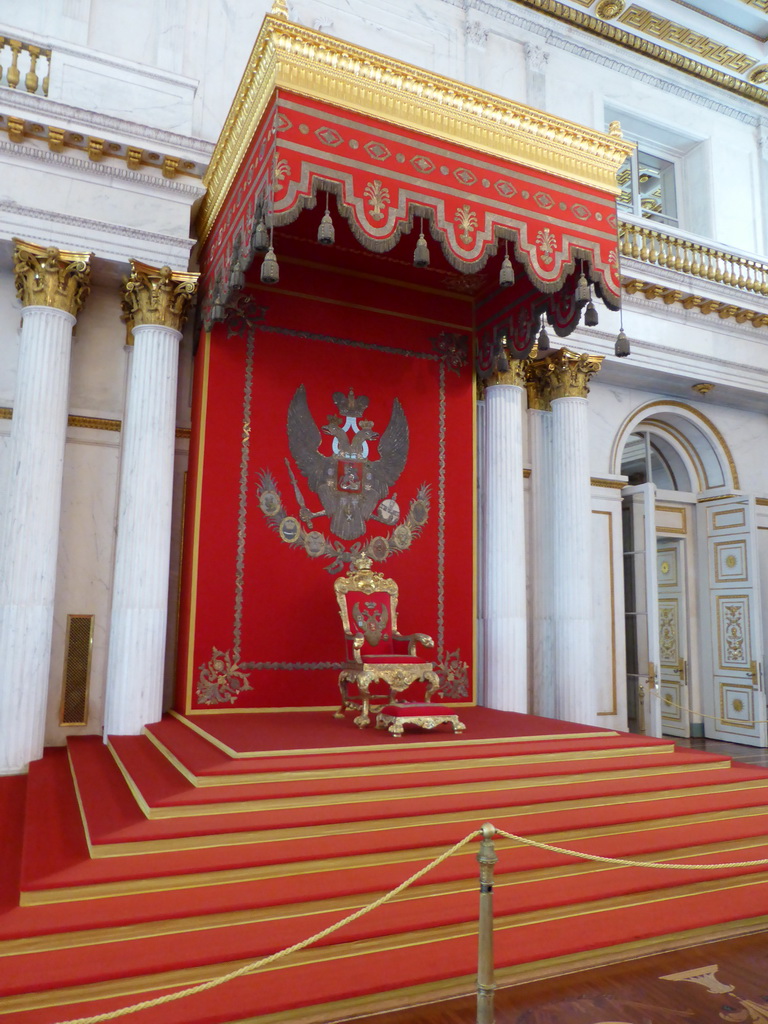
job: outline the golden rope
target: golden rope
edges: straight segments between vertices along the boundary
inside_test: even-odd
[[[656,689],[649,691],[666,706],[671,707],[675,707],[681,710],[686,711],[695,716],[709,719],[709,720],[721,722],[724,721],[723,716],[712,716],[686,706],[681,705],[675,702],[668,696],[662,697],[659,690]],[[728,720],[740,725],[749,725],[768,724],[768,720],[736,719]]]
[[[216,987],[263,967],[310,945],[358,919],[392,899],[460,849],[473,839],[482,834],[482,830],[478,829],[470,833],[386,894],[319,932],[269,956],[250,962],[231,972],[187,988],[114,1010],[91,1016],[61,1021],[57,1024],[96,1024],[193,995]]]
[[[676,870],[722,870],[726,869],[768,865],[768,858],[750,861],[709,864],[682,864],[666,862],[651,862],[604,856],[576,851],[548,844],[507,832],[497,827],[498,834],[526,845],[587,860],[619,865],[646,868],[656,868]]]

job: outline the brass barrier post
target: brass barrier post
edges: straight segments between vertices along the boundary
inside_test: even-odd
[[[494,849],[493,837],[496,833],[495,826],[486,822],[482,827],[482,837],[477,857],[480,866],[479,879],[478,961],[477,984],[477,1024],[494,1024],[494,994],[495,990],[494,977],[493,936],[493,887],[494,865],[499,861]]]

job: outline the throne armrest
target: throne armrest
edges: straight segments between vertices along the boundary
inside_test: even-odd
[[[361,654],[361,650],[365,642],[365,637],[361,634],[353,634],[346,631],[344,635],[348,644],[351,644],[354,661],[361,665],[363,664]]]
[[[408,652],[409,656],[415,656],[417,643],[427,647],[434,647],[434,642],[433,638],[426,634],[420,633],[415,633],[408,635],[403,635],[399,634],[392,634],[396,640],[408,643]]]

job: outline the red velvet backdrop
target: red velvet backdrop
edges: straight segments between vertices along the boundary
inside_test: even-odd
[[[253,283],[245,291],[243,316],[232,315],[202,340],[197,355],[194,427],[186,522],[178,707],[185,712],[334,706],[338,698],[337,677],[345,649],[332,581],[347,570],[344,555],[364,545],[377,558],[374,567],[400,585],[399,624],[402,633],[427,632],[436,640],[432,656],[444,679],[445,701],[474,702],[474,391],[470,351],[464,347],[471,333],[472,303],[466,296],[422,288],[349,269],[282,259],[280,286],[269,290]],[[369,403],[363,415],[381,439],[398,399],[408,424],[409,447],[406,465],[386,496],[396,496],[400,520],[389,525],[369,519],[364,537],[343,542],[332,534],[329,516],[321,515],[306,527],[298,517],[302,505],[319,512],[323,507],[290,452],[287,430],[288,406],[302,384],[318,430],[339,412],[332,398],[338,392],[369,396]],[[330,457],[332,437],[322,432],[320,453]],[[376,438],[370,442],[369,460],[381,458]]]

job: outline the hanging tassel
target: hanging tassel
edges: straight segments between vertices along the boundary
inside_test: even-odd
[[[548,351],[550,348],[550,340],[544,322],[544,317],[542,314],[541,326],[537,341],[538,352]]]
[[[211,311],[211,321],[220,321],[224,319],[225,313],[224,307],[220,297],[217,296],[213,301]]]
[[[238,257],[233,264],[229,279],[230,287],[234,290],[239,290],[243,288],[245,281],[244,273],[238,255]]]
[[[260,279],[263,284],[271,285],[279,283],[279,266],[275,256],[273,247],[270,245],[262,263],[260,273]]]
[[[592,300],[590,299],[585,309],[584,322],[585,326],[590,327],[595,327],[598,323],[598,314],[595,306]]]
[[[515,278],[512,264],[508,254],[508,243],[505,243],[505,255],[500,269],[499,278],[499,283],[500,287],[508,287],[514,284]]]
[[[423,231],[423,221],[422,219],[420,234],[414,251],[413,262],[413,266],[422,268],[429,266],[430,260],[430,256],[428,246]]]
[[[329,209],[329,199],[327,191],[326,194],[326,208],[318,228],[317,241],[323,245],[332,245],[335,241],[335,230]]]
[[[251,248],[254,253],[259,253],[266,252],[269,247],[269,233],[265,222],[262,217],[258,222],[253,231],[251,239]]]
[[[590,291],[588,282],[582,268],[582,270],[578,279],[577,284],[575,297],[577,302],[581,303],[586,302],[590,299]]]
[[[630,345],[629,340],[622,326],[618,334],[615,345],[615,356],[621,358],[626,357],[630,355]]]
[[[318,228],[317,241],[322,245],[332,245],[335,241],[335,228],[330,214],[327,209],[322,218]]]

